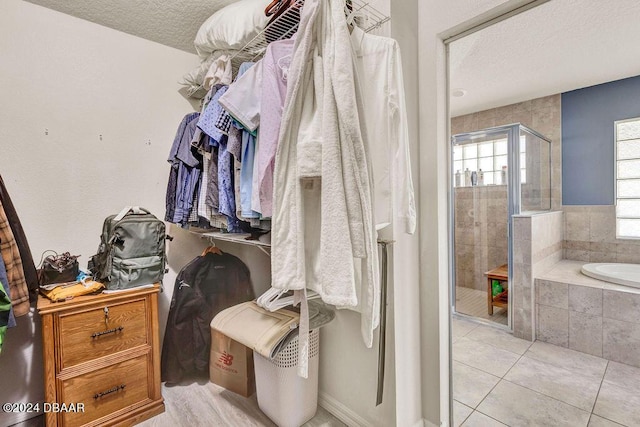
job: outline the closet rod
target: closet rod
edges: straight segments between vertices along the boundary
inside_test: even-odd
[[[246,238],[252,235],[245,233],[234,233],[212,232],[207,233],[200,233],[200,238],[206,238],[213,242],[214,241],[225,241],[235,243],[242,244],[255,247],[268,256],[270,256],[269,250],[272,244],[267,243],[257,240],[247,240]]]

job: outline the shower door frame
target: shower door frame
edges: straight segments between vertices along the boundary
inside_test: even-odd
[[[450,253],[450,276],[451,280],[450,291],[451,310],[453,314],[472,319],[503,329],[513,331],[513,261],[512,220],[514,216],[519,214],[521,209],[520,162],[520,130],[522,129],[547,141],[542,135],[519,123],[515,123],[476,131],[451,135],[448,167],[450,195],[449,200],[449,217],[450,225],[449,229]],[[458,142],[467,140],[470,144],[474,139],[487,139],[505,135],[507,139],[507,163],[508,167],[507,196],[507,204],[508,208],[507,217],[508,273],[508,299],[507,326],[501,324],[456,311],[456,290],[455,231],[455,189],[453,177],[453,149],[455,145],[465,145]]]

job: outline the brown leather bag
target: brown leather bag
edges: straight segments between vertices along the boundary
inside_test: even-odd
[[[49,251],[53,253],[42,260],[41,267],[39,271],[39,282],[40,286],[58,283],[76,282],[79,271],[79,265],[77,259],[79,255],[72,255],[68,252],[58,254],[53,251]]]

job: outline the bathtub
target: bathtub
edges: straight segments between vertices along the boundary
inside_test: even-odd
[[[585,275],[598,279],[631,287],[640,288],[640,264],[608,263],[590,263],[582,266],[581,272]]]

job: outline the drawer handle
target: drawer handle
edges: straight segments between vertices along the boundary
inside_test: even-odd
[[[121,384],[123,385],[116,386],[112,388],[102,392],[97,393],[93,396],[95,400],[105,396],[125,389],[125,384]]]
[[[104,335],[120,332],[125,328],[123,326],[119,326],[119,327],[114,328],[104,331],[98,332],[94,332],[91,336],[92,339],[94,339]]]

